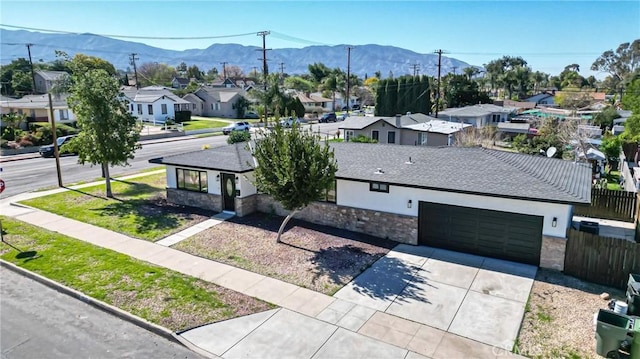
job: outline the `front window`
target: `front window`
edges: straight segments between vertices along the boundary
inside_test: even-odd
[[[192,170],[177,168],[177,188],[191,191],[204,192],[206,193],[208,189],[207,184],[207,171],[202,171]]]
[[[168,113],[167,108],[167,104],[161,104],[161,108],[162,114],[166,114]]]
[[[153,107],[150,103],[150,105],[148,105],[148,114],[151,115],[153,114]]]
[[[395,131],[390,131],[388,132],[388,136],[387,143],[390,144],[395,144]]]
[[[379,192],[389,193],[389,186],[387,183],[375,182],[370,182],[370,191]]]
[[[421,133],[423,132],[419,133],[418,134],[418,144],[421,145],[427,145],[427,133]]]
[[[143,113],[142,106],[141,104],[137,104],[137,111],[139,115],[142,115]]]
[[[352,130],[346,130],[345,133],[345,141],[349,142],[351,138],[354,137],[355,137],[354,131]]]
[[[371,134],[371,139],[376,141],[377,143],[379,140],[379,131],[377,130],[373,130]]]

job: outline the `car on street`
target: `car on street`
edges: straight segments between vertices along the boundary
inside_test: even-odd
[[[326,113],[321,116],[319,120],[320,123],[336,122],[337,121],[337,117],[335,113],[333,112],[329,112],[331,113]]]
[[[250,111],[246,113],[245,112],[244,118],[247,119],[259,119],[259,115],[255,112]]]
[[[62,136],[57,138],[57,142],[58,148],[60,154],[76,154],[68,150],[63,145],[70,143],[72,139],[76,137],[75,135],[70,135],[66,136]],[[39,148],[39,154],[43,157],[54,157],[54,144],[44,145]]]
[[[223,128],[222,131],[224,135],[228,135],[233,131],[248,131],[251,127],[250,123],[242,121],[240,121],[231,124]]]
[[[280,120],[280,126],[285,127],[289,127],[293,126],[293,123],[295,123],[300,126],[301,122],[299,118],[288,117]]]
[[[349,115],[347,113],[343,113],[339,115],[337,115],[337,120],[339,121],[343,121],[347,119]]]

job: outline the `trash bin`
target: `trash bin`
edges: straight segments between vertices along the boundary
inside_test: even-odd
[[[599,356],[607,357],[608,353],[617,351],[620,346],[621,342],[627,338],[627,333],[631,330],[630,326],[631,320],[627,315],[619,314],[608,310],[600,309],[597,317],[596,334],[596,351]]]
[[[640,316],[640,274],[630,274],[626,293],[627,297],[627,303],[628,307],[627,312],[628,315],[636,316]]]
[[[640,359],[640,318],[636,318],[634,321],[633,336],[632,344],[631,345],[630,352],[631,354],[630,359]]]
[[[599,233],[599,222],[581,221],[580,224],[579,230],[588,233],[590,233],[598,235]]]

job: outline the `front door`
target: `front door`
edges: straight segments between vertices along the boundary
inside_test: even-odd
[[[233,174],[222,173],[221,191],[223,196],[223,210],[228,211],[235,212],[235,196],[236,192],[235,187],[235,175]]]

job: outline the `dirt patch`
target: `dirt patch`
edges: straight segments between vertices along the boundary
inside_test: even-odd
[[[556,271],[540,269],[534,282],[519,335],[517,348],[521,355],[536,358],[600,358],[595,351],[596,342],[595,337],[594,314],[600,309],[606,309],[609,301],[613,299],[624,300],[624,291],[617,289],[583,281]],[[613,297],[609,300],[604,300],[599,297],[602,292],[607,292]]]
[[[255,214],[242,218],[234,218],[177,244],[174,248],[276,278],[323,293],[331,295],[393,248],[398,243],[366,235],[296,220],[290,221],[282,237],[283,243],[276,243],[276,235],[283,218],[264,214]]]

